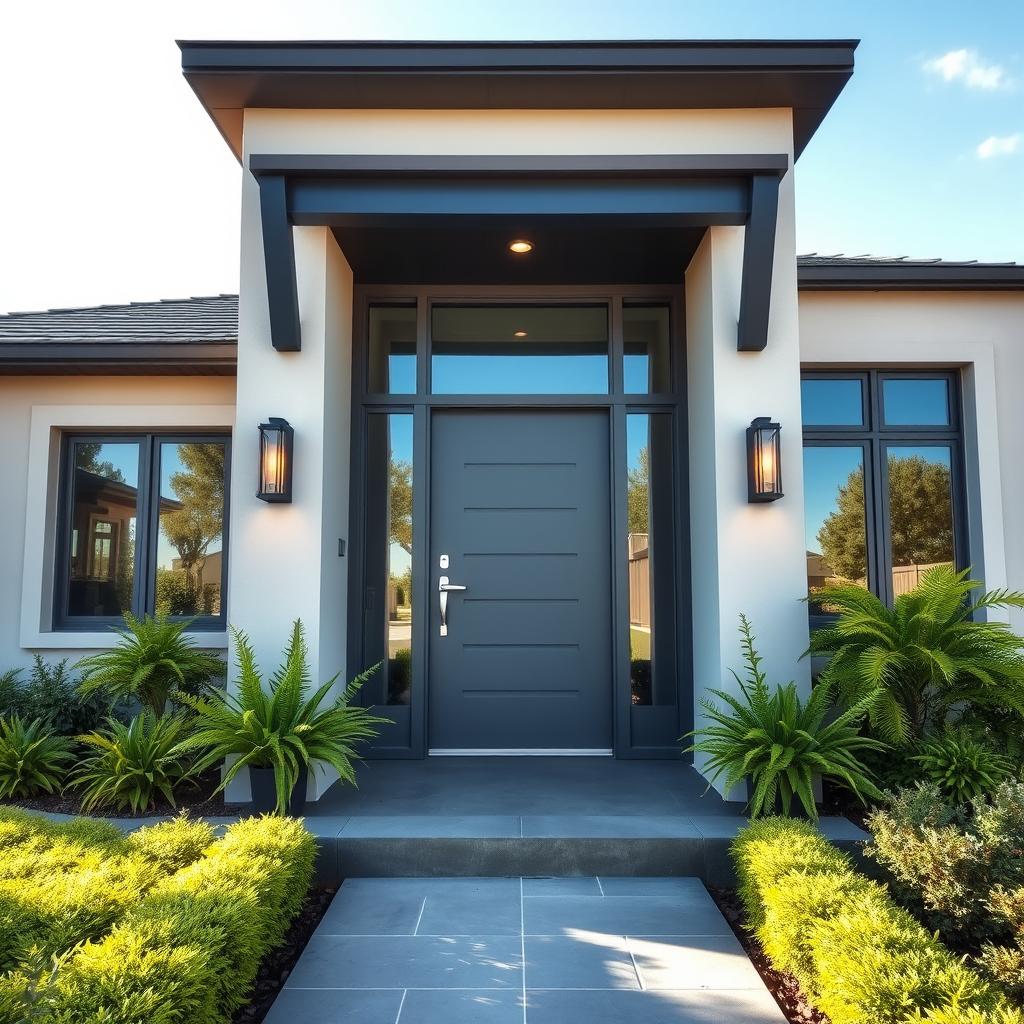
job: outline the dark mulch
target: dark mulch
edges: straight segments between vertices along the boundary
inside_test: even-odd
[[[137,818],[164,815],[175,815],[184,811],[191,817],[210,816],[220,816],[243,813],[249,810],[248,805],[231,804],[225,802],[223,793],[214,793],[220,782],[220,770],[215,768],[198,777],[195,786],[182,785],[175,791],[176,808],[161,798],[151,807],[141,812],[133,812],[130,808],[100,807],[88,812],[82,809],[79,796],[72,790],[64,794],[42,795],[31,798],[3,800],[0,803],[48,812],[99,817]]]
[[[233,1017],[234,1024],[259,1024],[265,1017],[335,895],[337,889],[316,887],[311,890],[304,904],[289,930],[282,945],[267,956],[260,967],[249,1004],[239,1009]]]
[[[746,929],[746,915],[743,906],[734,890],[709,887],[709,891],[782,1011],[791,1024],[828,1024],[828,1018],[809,1003],[794,977],[777,971],[770,965],[759,943]]]

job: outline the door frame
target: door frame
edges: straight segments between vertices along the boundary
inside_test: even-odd
[[[615,757],[648,758],[679,757],[677,738],[693,727],[689,508],[684,290],[681,284],[608,286],[460,286],[356,285],[354,291],[349,535],[348,542],[348,678],[365,669],[367,562],[365,548],[367,509],[367,425],[369,416],[393,413],[411,414],[413,418],[413,608],[422,610],[413,616],[410,704],[382,707],[379,712],[393,719],[366,754],[378,758],[420,758],[426,755],[428,722],[429,606],[434,570],[430,558],[430,496],[431,420],[434,409],[524,410],[595,409],[608,411],[612,506],[611,537],[613,699],[613,745]],[[609,319],[610,388],[606,395],[434,395],[430,393],[430,323],[434,303],[480,305],[607,304]],[[629,673],[628,569],[617,539],[626,537],[626,413],[660,412],[673,414],[673,490],[675,513],[674,607],[677,704],[632,706]],[[378,303],[416,308],[416,394],[374,395],[367,391],[369,309]],[[624,394],[623,389],[623,304],[663,304],[669,307],[672,391],[667,394]]]

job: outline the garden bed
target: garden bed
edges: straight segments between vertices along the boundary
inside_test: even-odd
[[[709,891],[765,985],[788,1020],[792,1024],[828,1024],[828,1018],[813,1006],[795,978],[790,974],[780,972],[772,966],[760,944],[751,934],[745,909],[735,890],[709,887]]]
[[[336,888],[316,887],[311,890],[281,944],[264,958],[260,966],[248,1005],[240,1008],[234,1015],[233,1024],[260,1024],[265,1018],[337,892]]]
[[[220,817],[250,812],[249,804],[225,803],[223,792],[215,792],[220,783],[220,770],[215,769],[198,776],[195,786],[182,785],[175,792],[176,806],[172,806],[161,796],[149,807],[136,812],[129,807],[102,806],[89,810],[83,809],[78,794],[73,790],[51,794],[42,793],[33,797],[15,798],[0,800],[0,806],[10,806],[44,812],[102,818],[144,818],[160,816],[174,816],[182,812],[191,817]]]

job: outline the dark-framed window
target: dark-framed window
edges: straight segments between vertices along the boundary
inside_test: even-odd
[[[916,584],[924,572],[939,563],[963,567],[968,562],[963,475],[963,434],[959,376],[956,372],[863,369],[854,371],[805,371],[802,376],[806,553],[811,616],[827,616],[829,609],[813,602],[814,591],[832,582],[851,582],[868,588],[889,604]]]
[[[120,623],[124,614],[159,614],[192,621],[195,629],[220,630],[226,627],[227,525],[230,435],[217,433],[119,433],[69,433],[63,438],[59,498],[59,535],[56,549],[55,628],[92,630]]]

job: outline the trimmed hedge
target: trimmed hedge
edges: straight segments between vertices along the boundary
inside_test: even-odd
[[[753,929],[772,965],[795,976],[814,1005],[836,1024],[906,1024],[911,1021],[939,1024],[1024,1024],[1024,1015],[1008,1005],[999,991],[968,968],[908,913],[895,905],[885,887],[856,872],[847,856],[836,849],[807,822],[770,817],[751,824],[738,835],[730,848],[739,879],[739,893]]]
[[[141,830],[129,838],[107,823],[77,819],[61,824],[13,810],[0,810],[0,971],[22,967],[32,955],[46,957],[64,952],[85,939],[100,937],[165,876],[198,858],[214,838],[210,826],[181,819]]]
[[[47,995],[41,1020],[48,1024],[172,1024],[226,1024],[246,999],[264,955],[282,940],[312,881],[316,842],[297,820],[274,817],[246,820],[230,827],[225,837],[208,848],[202,858],[158,883],[138,906],[124,915],[104,938],[83,944],[61,965]]]

